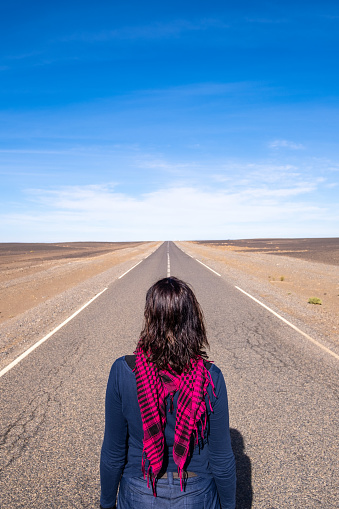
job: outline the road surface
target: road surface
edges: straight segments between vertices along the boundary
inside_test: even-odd
[[[174,243],[164,242],[158,250],[122,277],[112,282],[102,294],[68,323],[0,378],[1,442],[0,509],[39,508],[97,508],[99,496],[99,458],[104,426],[104,402],[106,382],[112,362],[121,355],[133,352],[142,324],[145,291],[156,281],[169,273],[191,284],[204,311],[211,348],[209,357],[223,370],[229,394],[231,434],[237,462],[238,487],[237,509],[338,508],[338,360],[311,342],[238,290],[230,283],[184,253]]]

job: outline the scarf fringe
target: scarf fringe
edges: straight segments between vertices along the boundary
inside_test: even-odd
[[[183,471],[179,466],[178,468],[178,473],[180,481],[180,485],[181,491],[183,491],[183,487],[182,480]]]
[[[143,449],[142,456],[142,471],[144,479],[146,479],[146,474],[147,476],[147,486],[150,490],[150,484],[152,485],[152,489],[154,497],[156,497],[156,481],[157,479],[153,472],[152,467],[150,463],[147,469],[147,475],[146,472],[146,461],[147,459],[145,449]]]
[[[142,454],[142,458],[141,467],[144,478],[145,480],[146,473],[145,469],[146,455],[145,449],[143,449]]]
[[[215,386],[210,373],[206,368],[207,377],[212,388],[212,391],[215,397],[216,397],[215,390]]]

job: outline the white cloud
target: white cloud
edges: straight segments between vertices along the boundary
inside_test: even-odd
[[[46,188],[26,189],[21,198],[15,196],[16,204],[10,196],[2,204],[2,210],[8,211],[0,217],[2,229],[0,241],[29,241],[118,240],[238,238],[293,236],[337,236],[339,211],[331,186],[336,186],[333,169],[338,165],[333,161],[308,159],[299,164],[282,163],[276,159],[251,162],[244,160],[188,160],[168,157],[161,153],[145,153],[131,150],[128,158],[111,158],[111,151],[102,160],[108,168],[113,168],[106,176],[106,183],[99,185],[75,185],[52,187],[45,182]],[[90,169],[102,153],[99,149],[92,154],[75,148],[77,164]],[[71,173],[72,161],[68,158],[67,167]],[[101,173],[92,182],[103,181]],[[39,169],[46,169],[44,159]],[[152,176],[152,187],[147,186]]]
[[[192,169],[192,162],[186,163],[173,163],[169,162],[164,158],[160,156],[156,157],[156,156],[150,154],[150,155],[145,154],[141,156],[135,157],[135,163],[139,168],[144,169],[152,169],[163,170],[171,172],[181,172]]]
[[[38,190],[30,191],[29,195],[36,208],[36,212],[5,214],[1,217],[2,225],[8,236],[2,241],[29,241],[122,240],[142,240],[230,238],[250,238],[256,236],[317,236],[317,226],[319,222],[318,236],[328,235],[335,216],[333,209],[329,211],[326,207],[304,201],[294,201],[296,196],[311,193],[312,187],[299,186],[272,190],[267,187],[244,188],[238,191],[223,189],[219,191],[208,190],[195,187],[171,187],[162,189],[136,197],[117,192],[113,185],[85,186],[67,187],[50,191]],[[16,232],[15,238],[10,234]]]
[[[295,143],[295,142],[282,139],[278,139],[273,141],[269,144],[269,147],[274,149],[281,148],[286,148],[290,149],[295,150],[305,149],[305,146],[300,143]]]
[[[280,186],[285,182],[290,184],[292,179],[296,183],[301,175],[300,169],[296,166],[288,164],[281,164],[262,162],[264,163],[250,163],[229,162],[229,163],[220,165],[220,173],[211,174],[211,178],[217,182],[222,182],[235,181],[234,175],[238,176],[236,180],[237,185],[253,185],[281,183]]]

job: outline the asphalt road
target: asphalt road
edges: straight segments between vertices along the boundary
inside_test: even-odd
[[[1,439],[0,509],[39,508],[97,508],[99,496],[99,457],[104,425],[104,402],[106,382],[112,362],[121,355],[133,352],[142,324],[145,293],[155,281],[167,275],[169,251],[170,273],[191,284],[204,310],[211,350],[210,357],[224,372],[229,395],[232,441],[237,461],[238,486],[237,509],[258,508],[337,508],[339,499],[338,474],[338,361],[309,341],[237,290],[223,278],[219,277],[181,251],[172,243],[165,242],[159,249],[122,278],[113,281],[106,291],[64,327],[0,379]]]

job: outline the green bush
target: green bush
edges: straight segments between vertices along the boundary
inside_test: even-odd
[[[308,303],[313,304],[315,304],[322,305],[322,303],[321,299],[314,297],[310,298],[309,297]]]

